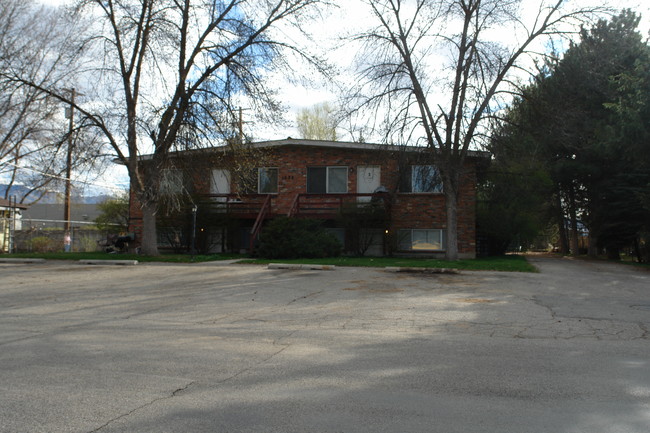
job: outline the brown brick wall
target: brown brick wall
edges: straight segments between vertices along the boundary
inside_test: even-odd
[[[393,231],[406,228],[439,229],[446,229],[445,202],[444,195],[439,193],[396,193],[398,183],[397,156],[392,153],[352,149],[330,148],[297,145],[276,147],[266,150],[261,167],[278,167],[278,194],[274,196],[272,213],[287,215],[297,193],[306,193],[307,175],[307,168],[318,166],[348,166],[348,193],[357,193],[357,167],[363,165],[381,165],[381,184],[394,194],[391,219]],[[473,163],[469,160],[466,164],[466,172],[462,178],[458,214],[459,253],[471,256],[475,251],[475,185],[476,179]],[[199,194],[209,194],[211,169],[229,166],[228,156],[224,156],[218,162],[196,161],[190,171],[194,184],[195,192]],[[138,232],[141,215],[137,201],[132,196],[131,207],[132,231]],[[235,185],[231,185],[231,192],[236,194]]]
[[[447,229],[444,193],[398,193],[395,198],[392,215],[392,230],[407,229]],[[462,176],[458,210],[458,226],[459,254],[475,254],[475,232],[476,178],[472,162],[467,162],[465,167],[466,173]]]

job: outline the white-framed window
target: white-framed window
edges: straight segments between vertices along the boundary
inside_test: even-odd
[[[219,195],[225,195],[230,194],[231,176],[229,170],[225,169],[214,169],[211,171],[210,186],[210,194]]]
[[[258,169],[258,194],[274,194],[278,193],[278,168],[273,168],[266,167]]]
[[[443,184],[438,169],[432,165],[413,165],[408,167],[408,171],[402,177],[402,181],[400,187],[400,192],[421,193],[443,193]]]
[[[348,193],[348,167],[334,166],[329,167],[307,167],[307,193],[319,194],[328,193]]]
[[[445,231],[442,229],[401,229],[399,232],[399,246],[400,250],[411,251],[440,251],[445,250]]]

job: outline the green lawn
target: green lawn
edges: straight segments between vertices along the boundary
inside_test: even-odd
[[[136,260],[143,262],[192,263],[236,259],[243,259],[238,263],[249,264],[287,263],[316,264],[343,266],[374,267],[412,267],[435,268],[450,268],[464,270],[485,270],[515,272],[537,272],[536,268],[529,264],[524,256],[513,255],[490,257],[467,260],[450,261],[420,258],[363,257],[345,257],[314,259],[279,259],[275,260],[261,259],[248,259],[241,255],[235,254],[192,255],[184,254],[165,254],[158,256],[150,256],[131,254],[110,254],[102,252],[86,253],[73,252],[69,253],[60,252],[58,253],[30,253],[8,254],[0,256],[7,258],[40,258],[52,260]]]
[[[200,262],[235,259],[241,258],[244,256],[233,254],[224,254],[198,255],[192,256],[188,254],[165,254],[158,256],[151,256],[132,254],[111,254],[103,252],[84,253],[72,252],[68,253],[60,252],[58,253],[29,253],[7,254],[0,256],[6,258],[41,258],[49,260],[137,260],[140,262],[154,262],[185,263]]]
[[[465,270],[486,270],[516,272],[537,272],[536,268],[527,262],[526,257],[514,255],[491,257],[465,260],[449,261],[432,259],[416,258],[366,257],[346,257],[315,259],[279,259],[275,260],[259,259],[242,260],[238,263],[253,264],[282,263],[317,264],[341,266],[380,267],[412,267],[435,268],[451,268]]]

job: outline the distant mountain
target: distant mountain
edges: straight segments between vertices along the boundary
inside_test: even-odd
[[[72,200],[73,203],[84,204],[97,204],[111,197],[109,194],[99,194],[97,195],[91,195],[87,196],[73,195]],[[50,204],[63,203],[63,194],[55,192],[48,192],[37,203]],[[20,202],[20,200],[29,190],[29,188],[23,185],[12,185],[9,192],[9,196],[16,196]],[[0,184],[0,197],[4,197],[8,188],[8,184]],[[25,204],[30,204],[36,199],[36,195],[32,194],[25,200]]]
[[[29,191],[31,189],[23,185],[12,185],[9,191],[8,197],[16,196],[19,202]],[[52,204],[54,203],[61,202],[57,199],[58,194],[54,192],[47,192],[39,202],[42,203]],[[6,192],[9,187],[7,184],[0,184],[0,197],[5,197]],[[32,193],[25,201],[26,204],[29,204],[35,200],[36,196]]]
[[[112,197],[111,195],[101,194],[102,195],[86,196],[82,196],[81,199],[80,203],[87,204],[97,204],[102,202]]]

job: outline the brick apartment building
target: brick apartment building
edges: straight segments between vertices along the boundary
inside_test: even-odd
[[[371,255],[400,254],[444,255],[446,222],[445,199],[437,171],[431,160],[430,152],[423,148],[391,146],[361,143],[289,139],[252,143],[242,155],[228,147],[177,153],[163,176],[162,195],[177,196],[179,192],[187,192],[188,201],[177,207],[178,212],[161,213],[158,221],[159,243],[160,248],[188,246],[191,210],[194,206],[196,242],[203,252],[250,251],[254,248],[260,231],[267,222],[276,217],[311,218],[322,220],[329,231],[339,238],[347,252]],[[473,258],[476,254],[476,179],[477,167],[488,160],[488,153],[470,151],[462,176],[458,214],[459,254],[461,258]],[[132,195],[130,210],[130,230],[138,238],[141,231],[141,214],[138,204]]]

